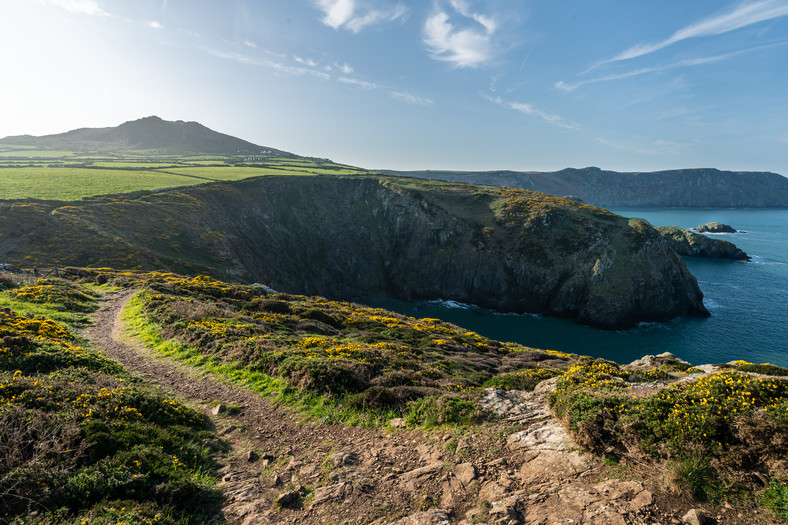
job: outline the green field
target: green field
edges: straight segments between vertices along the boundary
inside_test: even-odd
[[[253,177],[272,175],[350,175],[368,173],[364,170],[319,159],[271,156],[259,161],[245,162],[245,156],[189,155],[165,155],[147,151],[94,154],[83,152],[55,151],[41,151],[22,146],[3,146],[0,150],[0,200],[36,199],[74,201],[93,196],[154,190],[220,181],[235,181]]]

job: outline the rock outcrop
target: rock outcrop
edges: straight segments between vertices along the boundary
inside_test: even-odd
[[[729,225],[723,223],[717,222],[710,222],[699,226],[694,230],[700,233],[737,233],[737,230]]]
[[[708,316],[696,280],[655,229],[641,220],[627,219],[601,209],[531,191],[439,183],[381,177],[290,177],[254,179],[67,206],[46,203],[0,206],[0,236],[13,240],[14,249],[0,254],[0,260],[45,266],[61,265],[106,266],[147,269],[164,268],[187,273],[207,273],[226,278],[265,283],[280,291],[349,299],[383,291],[403,299],[449,299],[502,311],[566,317],[587,324],[616,330],[644,321],[663,321],[679,316]]]
[[[684,256],[697,257],[720,258],[749,261],[750,257],[733,243],[720,239],[713,239],[676,226],[666,226],[656,228],[673,250],[678,254]]]

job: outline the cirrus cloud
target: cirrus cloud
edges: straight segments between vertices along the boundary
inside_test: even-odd
[[[553,125],[568,129],[579,130],[582,129],[578,124],[567,120],[560,116],[546,112],[528,103],[508,101],[504,100],[500,97],[494,97],[483,94],[484,99],[499,105],[519,112],[526,115],[539,118]]]
[[[788,0],[759,0],[740,3],[731,11],[715,15],[677,30],[670,37],[655,43],[638,44],[627,49],[612,58],[601,61],[591,66],[590,70],[605,64],[632,59],[658,51],[671,45],[690,38],[718,35],[761,22],[782,17],[788,15]]]
[[[96,0],[39,0],[40,3],[47,5],[52,5],[73,13],[97,16],[109,16],[109,14],[100,7]]]

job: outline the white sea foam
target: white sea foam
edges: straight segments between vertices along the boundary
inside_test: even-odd
[[[752,255],[750,263],[769,265],[776,265],[783,266],[788,265],[788,263],[783,261],[778,261],[774,260],[766,259],[760,256]]]
[[[717,302],[713,299],[708,297],[704,297],[703,301],[704,305],[707,309],[707,310],[712,311],[721,309],[725,309],[725,306]]]
[[[478,308],[476,305],[468,304],[452,300],[432,300],[427,302],[433,304],[447,308],[458,309],[467,309]]]

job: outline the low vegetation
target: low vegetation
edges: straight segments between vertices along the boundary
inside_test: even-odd
[[[394,417],[405,417],[411,424],[428,425],[473,423],[489,416],[473,403],[484,385],[516,381],[531,369],[533,378],[551,375],[571,360],[511,343],[500,343],[436,319],[414,319],[379,309],[321,298],[269,293],[259,287],[226,284],[205,276],[187,278],[169,274],[107,274],[98,269],[90,277],[102,280],[132,279],[144,287],[132,301],[126,319],[139,336],[159,347],[162,351],[223,374],[229,378],[263,392],[275,392],[284,400],[297,398],[307,411],[317,410],[324,421],[350,421],[373,425]]]
[[[87,287],[56,279],[46,279],[28,285],[6,278],[2,301],[6,305],[0,313],[0,510],[5,523],[72,523],[205,523],[217,515],[220,498],[215,486],[211,453],[202,443],[215,441],[214,434],[206,429],[205,416],[157,390],[145,386],[104,355],[84,345],[71,326],[43,316],[49,307],[53,316],[82,322],[83,314],[96,308],[95,294]],[[35,314],[28,307],[38,306]]]
[[[739,490],[750,490],[762,480],[772,477],[772,492],[778,500],[787,472],[784,462],[788,449],[788,381],[781,378],[788,370],[772,365],[754,365],[742,362],[710,374],[691,369],[683,371],[665,366],[648,370],[626,370],[610,362],[597,360],[575,364],[563,374],[550,398],[550,404],[557,415],[565,420],[579,442],[589,450],[611,457],[634,456],[665,462],[670,466],[671,482],[676,490],[697,499],[716,501]],[[658,388],[643,388],[642,383],[656,381],[667,384]],[[770,377],[748,373],[754,369],[771,372]],[[701,372],[683,380],[677,379],[688,372]]]
[[[204,276],[190,278],[168,273],[138,273],[101,269],[66,269],[61,277],[27,281],[0,278],[0,300],[5,308],[0,315],[0,427],[15,438],[2,442],[0,487],[4,515],[23,523],[31,511],[52,520],[199,522],[215,515],[218,498],[214,485],[210,455],[204,444],[214,440],[201,414],[141,384],[100,353],[85,347],[73,330],[94,307],[101,287],[133,288],[137,291],[124,316],[132,331],[158,351],[284,403],[317,421],[383,427],[394,417],[411,427],[459,426],[468,429],[497,417],[478,403],[488,386],[508,390],[531,390],[548,378],[557,384],[548,401],[582,447],[618,466],[651,464],[680,495],[699,500],[756,503],[776,517],[788,515],[788,468],[788,370],[779,366],[736,361],[708,374],[676,359],[663,359],[654,366],[623,367],[604,360],[498,342],[436,319],[417,319],[352,303],[277,293],[260,286],[233,285]]]

